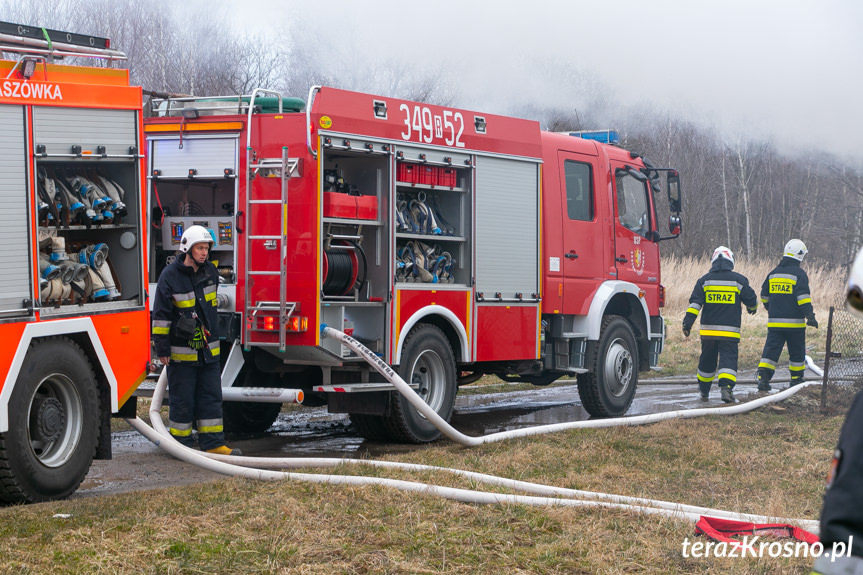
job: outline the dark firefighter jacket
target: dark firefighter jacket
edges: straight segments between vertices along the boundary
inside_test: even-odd
[[[157,357],[170,357],[171,361],[190,363],[219,361],[219,341],[217,305],[218,272],[212,263],[207,262],[196,271],[183,263],[184,257],[180,255],[164,269],[159,279],[154,298],[152,313],[152,337]],[[184,337],[178,333],[178,321],[182,317],[193,319],[197,337]]]
[[[709,272],[697,280],[689,300],[690,304],[683,320],[683,327],[687,330],[691,329],[697,317],[701,312],[701,321],[700,334],[702,339],[740,340],[741,302],[746,306],[749,313],[754,313],[757,308],[757,297],[745,276],[733,271],[733,263],[720,256],[713,263]]]
[[[863,392],[858,392],[845,419],[839,438],[828,478],[828,487],[825,493],[820,522],[820,538],[827,548],[828,544],[851,541],[851,554],[858,557],[863,557],[863,483],[859,480],[863,472]]]
[[[783,257],[777,267],[769,273],[762,285],[761,292],[761,300],[768,312],[768,328],[793,329],[806,329],[805,319],[814,316],[809,287],[808,276],[800,266],[800,261],[790,257]]]

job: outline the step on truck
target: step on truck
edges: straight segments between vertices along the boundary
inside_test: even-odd
[[[111,459],[111,415],[135,415],[135,402],[127,400],[146,376],[150,353],[146,282],[143,136],[141,88],[130,86],[128,71],[111,65],[126,58],[108,39],[0,22],[0,81],[0,236],[4,242],[0,254],[0,417],[0,503],[33,502],[67,497],[81,484],[94,458]]]
[[[150,284],[175,255],[183,230],[195,223],[209,228],[215,237],[211,256],[220,272],[219,304],[222,332],[224,409],[226,430],[260,433],[273,423],[285,397],[349,414],[354,428],[368,438],[428,443],[441,433],[350,349],[320,335],[324,324],[348,333],[389,363],[442,418],[449,420],[458,388],[490,373],[506,380],[546,385],[562,377],[576,377],[582,406],[594,417],[618,416],[627,412],[636,391],[639,372],[657,367],[664,340],[659,242],[680,234],[680,176],[616,145],[614,131],[549,133],[533,121],[317,86],[302,100],[263,90],[240,96],[153,98],[152,117],[146,119]],[[662,236],[655,198],[664,188],[670,235]]]

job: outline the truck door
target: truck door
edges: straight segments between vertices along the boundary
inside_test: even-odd
[[[613,191],[615,211],[614,219],[615,237],[614,254],[618,279],[631,282],[639,285],[653,296],[656,296],[659,288],[659,251],[657,243],[651,239],[655,235],[656,225],[655,212],[647,178],[640,179],[640,173],[633,174],[635,169],[621,163],[612,163],[614,187]],[[650,297],[646,301],[656,301],[654,297]]]
[[[606,228],[607,214],[602,213],[602,203],[596,200],[597,157],[561,151],[559,157],[561,189],[561,216],[563,232],[563,252],[560,257],[563,279],[563,289],[562,314],[585,314],[593,294],[611,270],[608,251],[609,240]]]

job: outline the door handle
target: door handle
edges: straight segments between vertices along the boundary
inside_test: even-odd
[[[571,259],[576,259],[579,257],[577,253],[571,252],[565,254],[565,257]]]
[[[615,261],[621,263],[626,263],[628,262],[627,258],[619,256],[617,257],[615,257]]]

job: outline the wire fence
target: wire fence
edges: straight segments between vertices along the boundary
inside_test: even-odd
[[[827,383],[844,384],[863,384],[863,321],[845,310],[844,305],[830,306],[826,342],[823,382],[821,401],[822,410],[826,409],[827,403]]]

